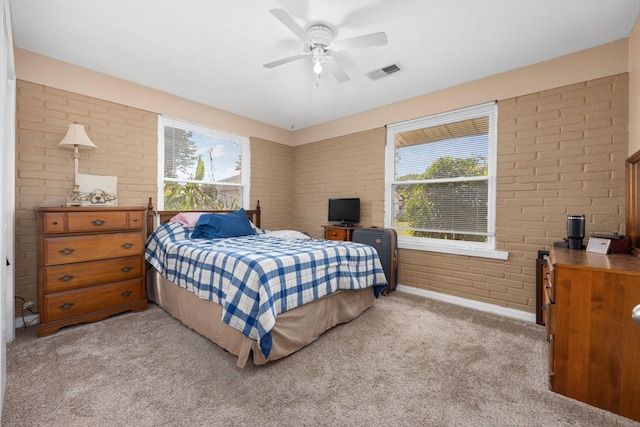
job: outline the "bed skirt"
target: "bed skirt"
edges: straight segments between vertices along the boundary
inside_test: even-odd
[[[251,354],[254,365],[261,365],[287,356],[313,342],[324,332],[338,324],[347,322],[357,317],[367,309],[373,306],[375,298],[372,288],[357,290],[344,290],[331,294],[312,302],[278,315],[272,334],[272,347],[268,358],[264,358],[256,341],[249,338],[222,322],[222,307],[218,304],[208,300],[198,298],[195,294],[174,284],[165,278],[155,268],[150,268],[147,277],[147,298],[158,305],[185,325],[209,339],[237,357],[237,367],[243,368]]]

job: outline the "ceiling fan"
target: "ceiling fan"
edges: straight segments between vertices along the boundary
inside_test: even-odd
[[[300,53],[265,64],[264,67],[271,68],[292,62],[310,56],[314,64],[313,70],[320,75],[323,65],[327,68],[340,84],[347,81],[351,78],[328,52],[385,45],[388,41],[385,33],[381,32],[340,40],[334,40],[335,30],[330,24],[321,22],[313,23],[304,29],[283,9],[271,9],[270,12],[304,42],[308,49]]]

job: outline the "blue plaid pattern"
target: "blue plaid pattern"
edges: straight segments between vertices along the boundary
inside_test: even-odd
[[[146,246],[146,260],[166,278],[202,298],[216,302],[223,307],[223,322],[258,342],[263,356],[268,357],[271,347],[271,331],[279,314],[340,290],[373,287],[376,297],[388,285],[376,249],[364,244],[323,240],[296,240],[268,237],[269,234],[210,240],[190,239],[190,230],[177,223],[168,223],[160,226],[149,236]]]

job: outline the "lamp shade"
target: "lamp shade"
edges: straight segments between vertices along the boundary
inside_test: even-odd
[[[57,145],[66,148],[73,149],[77,146],[78,148],[89,149],[96,149],[98,148],[89,138],[83,126],[78,124],[69,124],[67,132],[64,139]]]

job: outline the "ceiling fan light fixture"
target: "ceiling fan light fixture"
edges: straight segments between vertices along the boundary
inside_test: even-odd
[[[387,35],[383,32],[375,33],[338,40],[333,40],[336,33],[334,28],[331,24],[324,22],[315,22],[304,29],[283,9],[270,9],[270,13],[290,30],[308,47],[306,51],[265,64],[264,67],[271,68],[301,59],[311,54],[313,65],[313,70],[319,76],[323,69],[323,65],[327,65],[326,70],[333,75],[338,83],[343,83],[349,80],[349,76],[335,60],[335,59],[326,53],[376,46],[381,46],[387,44]]]
[[[326,60],[325,50],[324,50],[323,46],[317,45],[312,49],[312,60],[314,64],[313,70],[316,74],[320,74],[322,71],[322,65]]]
[[[316,60],[314,65],[313,70],[316,74],[320,74],[322,72],[322,68],[321,64],[319,60]]]

